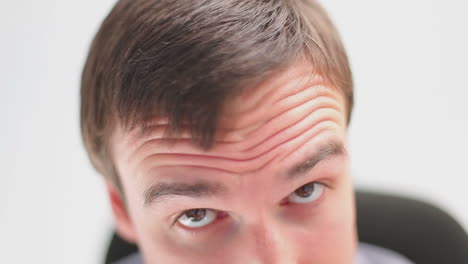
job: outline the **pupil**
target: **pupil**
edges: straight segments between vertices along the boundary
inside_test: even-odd
[[[295,192],[297,195],[304,198],[309,196],[313,193],[315,184],[314,183],[311,183],[304,185],[297,189]]]
[[[191,220],[196,222],[201,220],[205,217],[206,213],[206,209],[193,209],[186,212],[186,216],[191,219]]]

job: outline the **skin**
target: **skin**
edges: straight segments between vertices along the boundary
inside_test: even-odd
[[[146,263],[259,263],[336,264],[353,263],[356,245],[354,196],[351,181],[349,159],[346,149],[346,113],[345,102],[340,92],[319,77],[311,78],[311,66],[304,64],[296,64],[283,71],[274,74],[257,86],[247,90],[240,96],[226,103],[219,126],[213,147],[206,152],[190,143],[189,135],[184,133],[169,144],[162,140],[165,120],[156,120],[150,133],[143,136],[135,131],[124,133],[121,128],[116,129],[111,139],[111,150],[116,167],[120,174],[127,207],[110,182],[107,187],[118,231],[121,236],[138,244]],[[194,196],[168,195],[151,198],[148,188],[161,183],[212,184],[217,190]],[[187,228],[176,220],[184,211],[198,208],[216,209],[217,218],[206,226],[195,228]],[[290,198],[299,187],[312,182],[322,183],[324,188],[319,198],[307,203],[292,203]],[[335,145],[343,145],[342,151],[326,155],[309,170],[297,166],[308,160],[326,146],[330,146],[331,141]]]

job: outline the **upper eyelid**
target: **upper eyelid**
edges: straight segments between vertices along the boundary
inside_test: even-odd
[[[302,184],[289,193],[286,197],[282,198],[282,200],[281,201],[289,196],[289,195],[293,194],[296,190],[305,185],[312,183],[318,183],[324,185],[326,188],[330,188],[328,183],[327,183],[323,180],[312,180],[314,181],[309,181],[305,183]]]
[[[193,228],[187,227],[179,224],[177,220],[178,220],[181,215],[182,215],[187,211],[193,209],[188,209],[182,212],[176,219],[172,225],[175,226],[180,225],[179,229],[180,228],[183,228],[185,231],[190,232],[202,232],[204,229],[209,228],[213,225],[216,225],[219,220],[220,222],[219,216],[219,212],[227,214],[225,215],[229,215],[229,214],[223,211],[214,209],[204,208],[197,208],[199,209],[203,209],[212,210],[216,212],[217,213],[216,217],[213,222],[201,227]]]
[[[291,194],[293,193],[299,188],[310,183],[319,183],[324,185],[325,187],[330,188],[330,181],[325,178],[317,178],[310,175],[302,179],[297,181],[293,186],[296,186],[293,190],[288,193],[287,194],[286,196],[281,199],[281,201],[286,198]]]
[[[225,211],[211,208],[191,208],[182,211],[175,215],[174,219],[170,222],[172,222],[172,226],[177,224],[180,217],[188,211],[195,209],[199,209],[212,210],[216,212],[217,214],[220,213],[224,213],[228,215],[229,215],[229,213]],[[323,182],[324,181],[317,180],[313,180],[315,181],[309,181],[303,184],[296,188],[292,191],[285,197],[284,197],[279,201],[282,201],[287,198],[287,197],[293,193],[299,188],[307,184],[314,183],[316,183],[321,184],[327,188],[330,188],[328,184]]]
[[[176,214],[173,220],[170,221],[172,222],[171,226],[173,226],[177,224],[180,217],[188,211],[196,209],[200,209],[211,210],[217,213],[221,212],[225,212],[223,211],[210,208],[189,208],[191,209],[182,210],[184,211],[177,213],[179,214]]]
[[[324,192],[318,199],[308,203],[287,203],[295,207],[309,206],[313,206],[320,202],[322,200],[323,196],[325,196],[329,188],[330,189],[332,188],[327,184],[321,183],[325,188]],[[286,196],[285,200],[287,198]]]

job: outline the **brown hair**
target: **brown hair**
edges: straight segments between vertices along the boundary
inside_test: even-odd
[[[119,180],[106,143],[117,123],[129,130],[138,127],[144,130],[145,124],[158,117],[168,118],[167,136],[177,134],[183,125],[188,127],[194,143],[205,148],[212,146],[220,110],[227,99],[237,95],[247,86],[257,83],[273,72],[286,67],[299,58],[307,59],[314,68],[315,73],[320,73],[335,87],[341,90],[346,98],[349,122],[353,101],[353,85],[348,60],[338,34],[324,10],[313,0],[119,0],[103,22],[92,43],[82,76],[81,93],[81,130],[86,149],[95,168],[120,188]]]

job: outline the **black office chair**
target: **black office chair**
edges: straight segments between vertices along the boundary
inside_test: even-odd
[[[377,193],[358,191],[356,196],[357,210],[357,221],[359,240],[393,250],[405,256],[417,264],[468,264],[468,237],[464,230],[455,220],[442,210],[427,203],[412,199]],[[109,264],[138,251],[137,247],[122,240],[118,235],[114,233],[104,263]]]

